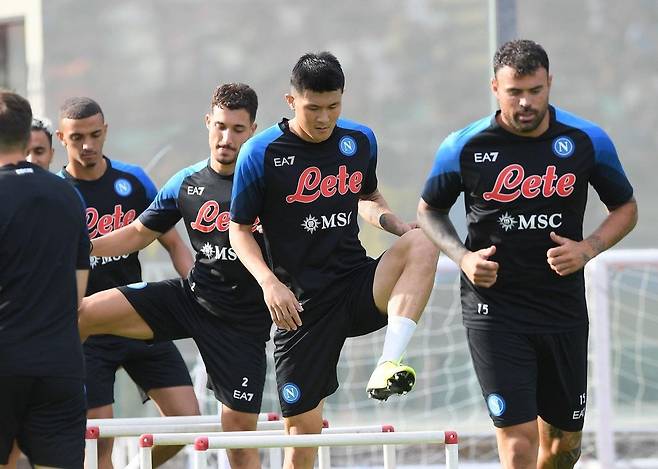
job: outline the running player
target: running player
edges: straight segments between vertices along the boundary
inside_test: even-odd
[[[221,422],[224,431],[255,430],[262,399],[266,368],[265,344],[269,338],[271,321],[257,283],[239,261],[228,240],[229,211],[235,163],[239,149],[256,130],[257,95],[248,85],[232,83],[218,86],[214,92],[209,113],[205,116],[211,157],[176,173],[162,188],[149,208],[134,223],[93,241],[93,255],[114,256],[138,250],[153,242],[183,218],[192,245],[196,251],[196,263],[187,278],[145,284],[141,289],[122,287],[101,292],[84,299],[80,312],[80,327],[83,334],[109,333],[144,339],[164,340],[191,337],[195,340],[205,364],[217,399],[223,403]],[[228,450],[232,468],[258,468],[260,464],[257,450]],[[260,247],[264,248],[262,233],[254,231]]]
[[[344,74],[338,61],[330,52],[303,55],[293,69],[287,103],[294,112],[294,120],[285,119],[251,139],[241,150],[236,169],[230,229],[231,242],[238,256],[260,284],[271,315],[278,328],[274,337],[277,380],[280,401],[289,434],[321,432],[323,400],[338,389],[336,366],[345,338],[366,334],[381,328],[388,324],[383,352],[366,388],[372,398],[383,399],[409,391],[415,380],[415,372],[400,361],[431,292],[439,252],[424,234],[392,213],[378,189],[376,176],[377,146],[373,132],[366,126],[339,118],[344,85]],[[368,223],[401,237],[377,261],[368,257],[358,238],[357,210]],[[312,467],[316,450],[312,448],[286,449],[286,467]],[[261,221],[272,254],[272,269],[264,260],[251,228],[257,216]]]
[[[540,45],[527,40],[516,40],[503,45],[494,56],[492,88],[501,110],[448,136],[441,144],[420,201],[418,215],[422,228],[462,270],[462,308],[472,360],[496,431],[501,464],[506,468],[571,468],[579,458],[586,403],[588,321],[583,270],[585,263],[623,238],[636,225],[637,209],[631,186],[624,173],[611,139],[596,125],[549,104],[550,80],[548,55]],[[610,212],[604,222],[584,240],[582,231],[588,184],[592,185]],[[465,245],[459,239],[447,213],[462,190],[465,194],[468,234]]]
[[[54,154],[54,149],[52,143],[53,136],[51,127],[43,119],[33,118],[31,126],[31,135],[28,147],[28,152],[27,161],[37,165],[44,169],[48,170],[52,161]]]
[[[25,99],[13,93],[0,90],[0,248],[0,423],[0,465],[6,465],[14,439],[35,467],[78,468],[83,464],[85,422],[85,405],[82,349],[78,337],[76,309],[86,287],[89,265],[89,239],[87,235],[82,201],[72,188],[60,179],[37,166],[25,161],[30,134],[31,108]]]
[[[68,164],[59,174],[77,188],[85,200],[89,237],[94,240],[132,222],[150,204],[156,193],[156,188],[141,168],[104,157],[103,149],[107,128],[100,106],[92,99],[76,97],[66,100],[61,108],[58,137],[67,152]],[[115,372],[122,366],[140,388],[144,402],[151,396],[163,415],[192,415],[200,414],[188,370],[176,346],[171,342],[151,345],[141,341],[111,336],[93,337],[84,344],[87,378],[88,418],[110,418],[113,414]],[[132,284],[138,289],[142,278],[137,252],[128,255],[118,256],[91,256],[91,270],[87,295],[116,286]],[[192,264],[191,254],[175,230],[171,230],[160,239],[180,275],[186,275]],[[100,439],[99,444],[99,468],[111,468],[112,439]],[[154,463],[158,464],[172,455],[177,448],[162,447],[154,456]]]

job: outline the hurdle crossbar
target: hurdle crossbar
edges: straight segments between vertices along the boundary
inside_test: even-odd
[[[385,464],[386,460],[386,448],[391,445],[414,444],[445,444],[446,464],[446,469],[456,469],[458,465],[458,437],[455,431],[420,431],[398,432],[389,431],[378,433],[327,433],[308,435],[258,435],[254,431],[244,436],[235,435],[227,436],[197,436],[194,441],[193,465],[194,469],[206,469],[205,451],[209,449],[266,448],[289,447],[320,447],[343,446],[380,445],[385,446]],[[157,437],[149,434],[140,436],[140,469],[151,469],[151,450]],[[172,445],[181,444],[180,440],[170,440],[160,439],[159,444]]]
[[[89,419],[87,422],[87,427],[92,427],[96,426],[101,427],[109,426],[144,425],[194,424],[199,423],[220,423],[221,415],[193,415],[191,416],[171,416],[153,417],[131,418],[117,418]],[[258,421],[280,421],[279,414],[272,412],[260,413],[258,417]]]

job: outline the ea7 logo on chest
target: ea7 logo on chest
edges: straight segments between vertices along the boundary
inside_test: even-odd
[[[205,187],[201,186],[188,186],[187,189],[187,194],[190,195],[195,195],[202,196],[204,189],[205,191]]]
[[[498,158],[499,152],[475,152],[474,155],[474,159],[475,163],[491,162],[495,162]]]
[[[291,155],[289,156],[279,157],[275,157],[273,158],[274,164],[275,167],[290,166],[294,165],[295,155]]]

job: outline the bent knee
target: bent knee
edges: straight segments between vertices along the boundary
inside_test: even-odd
[[[416,263],[426,264],[430,268],[435,269],[440,252],[438,248],[427,236],[421,229],[415,229],[409,231],[403,235],[403,238],[408,245],[409,257]]]

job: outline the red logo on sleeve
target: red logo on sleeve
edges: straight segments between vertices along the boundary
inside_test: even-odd
[[[295,202],[308,203],[315,201],[321,196],[328,198],[333,196],[337,193],[341,195],[345,195],[349,192],[356,194],[360,192],[363,179],[363,172],[357,171],[351,174],[348,174],[346,165],[340,165],[338,171],[338,175],[328,175],[323,178],[319,168],[314,166],[306,168],[300,175],[295,193],[286,197],[286,202],[291,203]]]
[[[506,203],[514,201],[520,196],[531,199],[541,195],[546,198],[550,197],[555,194],[561,197],[567,197],[573,192],[576,179],[575,173],[567,173],[559,177],[556,174],[556,167],[552,165],[548,166],[544,175],[529,175],[525,177],[524,168],[518,164],[511,164],[504,168],[499,174],[491,191],[483,193],[484,200],[493,200]]]

